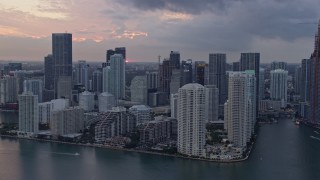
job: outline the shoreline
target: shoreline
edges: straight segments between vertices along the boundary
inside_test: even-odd
[[[0,135],[0,137],[10,138],[27,140],[36,141],[46,142],[64,144],[80,146],[87,147],[96,148],[100,148],[105,149],[122,151],[129,152],[134,152],[144,154],[154,155],[172,157],[176,158],[194,160],[210,162],[217,163],[235,163],[244,161],[248,159],[254,146],[254,142],[245,157],[240,159],[228,160],[217,160],[201,158],[191,157],[175,154],[169,154],[158,152],[148,151],[133,149],[121,148],[110,146],[102,145],[88,144],[84,144],[68,142],[52,140],[42,139],[33,138],[21,137],[9,135]]]

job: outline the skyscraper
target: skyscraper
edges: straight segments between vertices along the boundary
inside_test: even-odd
[[[205,62],[201,61],[196,61],[195,64],[195,73],[194,77],[196,78],[194,78],[195,80],[193,81],[199,84],[204,85],[207,83],[205,83],[207,78],[205,77],[206,73],[205,73],[207,66],[207,64]]]
[[[259,93],[260,91],[259,95],[259,99],[261,100],[265,98],[265,69],[261,68],[260,67],[259,74]]]
[[[57,84],[61,76],[68,77],[72,78],[72,34],[68,33],[53,33],[52,36],[52,47],[53,65],[53,69],[55,93],[55,97],[58,97],[58,88],[57,90],[58,85]],[[69,82],[72,83],[72,81]]]
[[[270,96],[271,100],[279,101],[283,102],[281,106],[281,107],[285,107],[287,103],[287,87],[288,71],[281,69],[275,69],[277,70],[272,70],[270,73],[271,77],[270,82]]]
[[[205,132],[206,134],[205,124],[207,120],[206,109],[206,102],[205,98],[206,94],[206,88],[199,84],[193,83],[185,85],[179,89],[178,96],[178,135],[177,148],[179,153],[191,156],[198,156],[202,157],[205,156],[205,148],[204,150],[205,142]]]
[[[159,90],[162,92],[166,92],[169,96],[170,90],[170,84],[172,73],[172,71],[173,67],[171,61],[167,59],[164,59],[162,63],[159,67]]]
[[[312,59],[311,64],[312,69],[311,70],[311,78],[310,97],[310,110],[309,119],[311,123],[315,124],[319,124],[320,122],[320,21],[319,21],[317,34],[316,34],[315,38],[314,51],[311,58]]]
[[[44,69],[45,85],[45,89],[49,90],[53,90],[54,88],[54,71],[53,64],[54,66],[53,56],[49,54],[49,55],[44,58]]]
[[[300,91],[301,101],[306,102],[310,102],[311,83],[312,82],[311,80],[312,66],[311,68],[312,63],[310,62],[313,60],[309,59],[303,59],[301,62],[301,87]]]
[[[158,74],[160,73],[156,72],[151,72],[147,71],[146,73],[147,83],[147,88],[150,89],[157,89],[159,86],[159,76]]]
[[[225,127],[227,131],[229,141],[236,146],[240,147],[245,148],[247,144],[250,140],[251,136],[254,132],[254,127],[256,120],[256,92],[256,83],[253,69],[249,71],[241,72],[229,72],[228,89],[228,99],[225,105],[224,111]]]
[[[300,99],[301,99],[301,95],[300,92],[302,87],[301,86],[301,78],[302,78],[301,74],[301,70],[302,70],[301,66],[297,66],[299,67],[296,67],[294,77],[294,88],[295,94],[299,94],[300,95]]]
[[[106,62],[107,64],[105,65],[110,66],[110,57],[115,54],[115,51],[112,49],[110,49],[106,51]]]
[[[186,61],[182,61],[181,66],[181,86],[185,85],[186,84],[192,83],[193,82],[192,75],[193,77],[192,61],[191,59],[190,59]]]
[[[147,77],[145,76],[136,76],[132,79],[130,88],[131,94],[131,101],[140,103],[144,105],[146,105],[148,101],[148,96],[147,81]]]
[[[125,99],[125,61],[122,56],[121,54],[114,54],[116,55],[112,55],[110,61],[110,77],[108,83],[108,89],[110,89],[110,93],[114,96],[116,100],[121,99]]]
[[[206,90],[206,100],[207,116],[208,121],[217,121],[218,119],[219,101],[219,89],[214,85],[207,85],[205,86]]]
[[[219,95],[219,104],[224,104],[226,100],[226,58],[226,54],[209,54],[209,85],[215,85],[218,89],[220,94]]]
[[[38,103],[38,97],[37,95],[33,95],[32,92],[25,92],[21,95],[19,95],[19,131],[24,132],[33,133],[37,133],[39,129],[39,119],[38,114],[39,116]]]
[[[177,51],[171,51],[170,54],[170,60],[174,69],[180,69],[180,53]]]
[[[27,92],[31,92],[34,94],[32,95],[37,95],[38,97],[38,101],[39,103],[43,102],[43,85],[42,80],[38,79],[31,79],[27,80],[24,80],[24,85],[23,89],[25,89],[22,91]]]
[[[256,93],[257,97],[260,97],[259,86],[260,80],[259,82],[260,60],[260,53],[241,53],[240,64],[240,71],[250,70],[254,70],[256,79]],[[256,106],[257,108],[259,104],[259,98],[256,98]],[[256,110],[256,116],[258,116],[258,108]]]
[[[232,71],[240,71],[240,62],[233,62],[232,65]]]
[[[94,71],[92,77],[92,89],[93,87],[92,91],[94,92],[101,93],[103,90],[103,75],[100,69],[98,69]]]
[[[82,85],[87,89],[85,90],[89,90],[88,68],[88,64],[83,60],[79,60],[77,65],[76,66],[76,84],[78,85]]]
[[[287,63],[286,62],[278,61],[273,61],[271,64],[271,70],[281,69],[286,70],[287,70]]]
[[[126,48],[124,47],[116,47],[114,53],[115,54],[121,54],[124,60],[126,60]],[[110,57],[111,59],[111,56]]]

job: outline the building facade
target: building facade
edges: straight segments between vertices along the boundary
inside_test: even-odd
[[[206,99],[205,101],[206,95],[206,89],[202,85],[193,83],[182,86],[179,90],[178,95],[178,133],[177,146],[178,152],[185,155],[202,157],[205,156],[205,148],[204,150],[205,142],[205,135],[206,131],[205,127],[206,119]]]
[[[39,116],[38,103],[38,97],[37,95],[33,95],[32,92],[24,92],[23,94],[19,95],[19,130],[20,132],[29,133],[38,133],[39,129],[39,119],[38,114]]]
[[[251,137],[254,132],[254,126],[256,122],[256,86],[256,82],[255,78],[254,71],[250,71],[240,72],[229,72],[228,87],[228,99],[225,105],[224,112],[225,128],[227,131],[228,139],[234,146],[238,147],[245,148]]]

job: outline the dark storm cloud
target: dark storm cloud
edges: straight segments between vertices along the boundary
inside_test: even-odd
[[[204,11],[216,11],[221,10],[226,8],[228,4],[233,2],[248,1],[252,1],[250,0],[130,0],[132,1],[124,0],[119,0],[124,3],[129,3],[139,9],[144,10],[162,10],[164,9],[175,12],[181,12],[193,14],[199,14]]]

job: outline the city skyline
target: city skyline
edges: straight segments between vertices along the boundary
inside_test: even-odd
[[[82,0],[76,2],[70,1],[33,0],[26,2],[21,2],[17,0],[3,0],[0,4],[0,13],[4,18],[0,20],[0,41],[7,45],[0,47],[0,60],[35,60],[40,61],[51,52],[51,33],[68,32],[73,34],[74,53],[73,62],[84,59],[89,61],[105,61],[105,51],[113,47],[127,47],[128,61],[140,62],[151,61],[156,62],[158,54],[165,58],[171,50],[180,51],[181,59],[208,60],[208,53],[227,53],[227,62],[233,62],[239,60],[241,52],[261,52],[261,63],[279,60],[295,63],[302,59],[309,58],[313,48],[314,31],[320,14],[317,10],[320,2],[313,0],[304,1],[298,0],[289,3],[272,0],[267,3],[258,0],[254,1],[203,1],[199,2],[194,0],[170,2],[166,0],[154,1],[134,0],[130,1],[98,0],[90,3]]]

